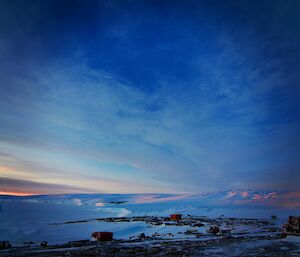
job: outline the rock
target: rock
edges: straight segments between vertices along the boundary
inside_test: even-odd
[[[199,227],[206,226],[202,223],[197,223],[193,224],[193,227]]]
[[[163,221],[159,220],[158,221],[152,222],[150,223],[153,225],[162,225],[163,223]]]
[[[183,234],[188,235],[192,235],[199,236],[202,234],[200,233],[199,233],[197,229],[192,229],[188,230]]]
[[[42,247],[47,247],[48,244],[47,241],[42,241],[40,245]]]
[[[6,249],[11,248],[11,243],[8,241],[0,241],[0,249]]]
[[[175,236],[171,233],[167,233],[166,236],[174,237]]]
[[[141,233],[138,237],[138,239],[146,239],[146,235],[143,233]]]
[[[208,233],[215,234],[216,235],[220,230],[219,226],[215,225],[216,226],[212,226],[208,229],[207,230]]]
[[[220,232],[216,233],[218,234],[216,235],[227,236],[231,235],[231,230],[229,229],[222,229],[218,231]]]

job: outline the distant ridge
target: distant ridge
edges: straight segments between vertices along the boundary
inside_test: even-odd
[[[120,205],[128,203],[131,204],[135,204],[167,202],[178,202],[182,201],[196,203],[200,206],[237,206],[241,207],[246,206],[260,206],[279,207],[300,208],[300,191],[269,191],[263,190],[259,191],[251,190],[228,190],[226,191],[222,191],[207,193],[183,194],[69,194],[47,195],[20,196],[0,195],[0,201],[17,201],[35,203],[63,204],[82,205],[89,205],[98,206],[113,205],[117,204]]]

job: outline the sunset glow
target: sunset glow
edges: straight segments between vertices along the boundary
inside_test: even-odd
[[[0,195],[5,195],[18,196],[22,196],[37,195],[33,193],[29,193],[15,192],[1,191],[0,191]]]

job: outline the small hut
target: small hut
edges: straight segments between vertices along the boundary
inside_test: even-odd
[[[111,232],[93,232],[92,235],[92,239],[96,241],[109,241],[113,240],[113,233]]]
[[[170,220],[177,221],[181,220],[182,219],[182,215],[180,214],[171,214],[170,216]]]

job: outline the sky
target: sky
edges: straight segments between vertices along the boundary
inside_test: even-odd
[[[0,0],[0,194],[116,193],[188,193],[238,189],[269,190],[296,190],[300,188],[300,15],[300,1],[294,0],[211,1],[119,0],[86,1],[46,0]]]

